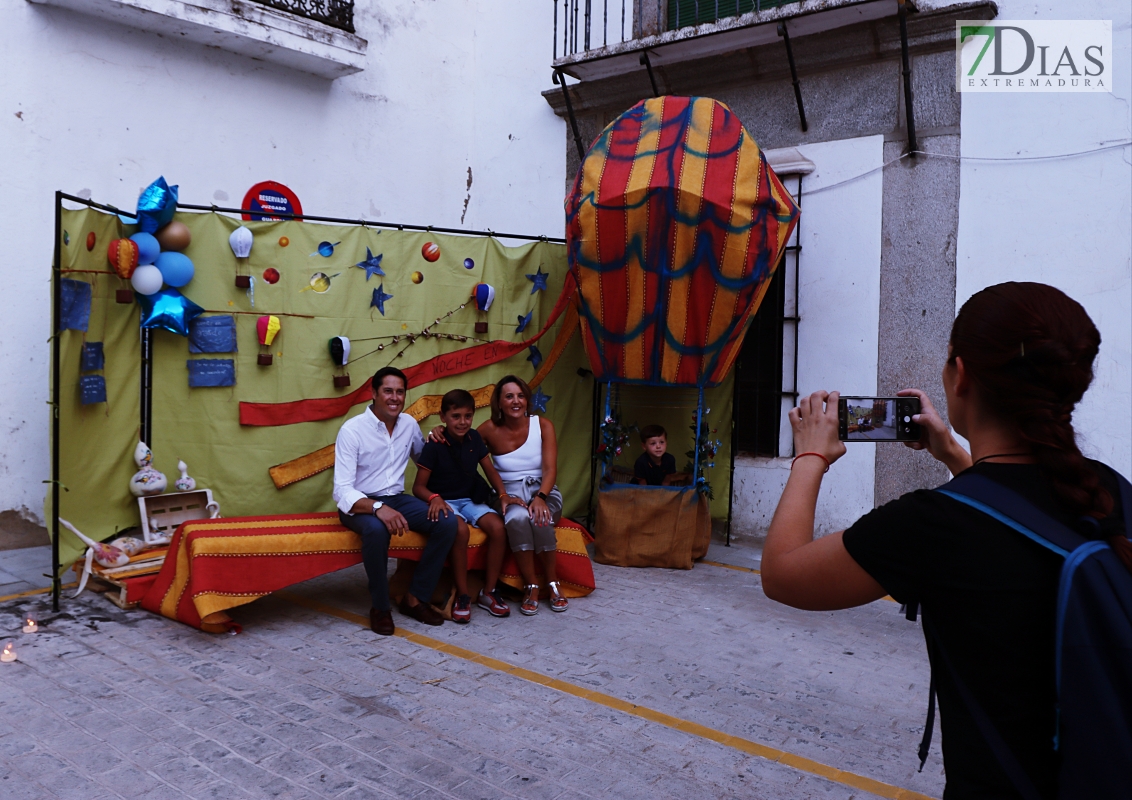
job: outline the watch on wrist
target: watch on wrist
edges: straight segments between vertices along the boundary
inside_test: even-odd
[[[378,500],[374,501],[373,512],[374,516],[378,516],[377,515],[378,510],[384,506],[384,502]]]
[[[548,496],[545,492],[540,491],[538,492],[537,492],[536,496],[544,501],[544,502],[548,500]]]

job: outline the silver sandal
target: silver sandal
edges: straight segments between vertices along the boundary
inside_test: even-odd
[[[557,612],[563,612],[567,610],[569,606],[568,600],[564,596],[561,591],[560,583],[558,581],[548,582],[551,593],[549,605],[552,611]]]
[[[538,600],[539,586],[535,584],[530,585],[525,585],[525,594],[519,609],[522,614],[530,616],[537,614],[538,610]]]

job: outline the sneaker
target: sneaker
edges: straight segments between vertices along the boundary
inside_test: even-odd
[[[454,623],[465,624],[470,621],[471,613],[470,609],[471,603],[470,595],[462,594],[457,596],[452,609],[452,619]]]
[[[490,593],[486,593],[481,590],[477,599],[477,605],[486,610],[493,616],[502,618],[510,616],[510,607],[503,602],[498,587]]]

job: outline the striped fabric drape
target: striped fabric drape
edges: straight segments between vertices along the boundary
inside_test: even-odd
[[[718,385],[731,369],[751,318],[764,296],[800,213],[797,205],[768,165],[758,146],[729,107],[713,99],[669,96],[644,100],[614,120],[590,147],[567,202],[568,259],[579,286],[576,297],[587,354],[598,380],[703,387]]]

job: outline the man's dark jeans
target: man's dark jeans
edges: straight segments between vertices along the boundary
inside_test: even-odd
[[[457,534],[457,518],[455,514],[441,515],[438,521],[432,522],[427,518],[428,505],[407,493],[385,497],[373,497],[404,516],[412,530],[428,538],[409,590],[421,602],[430,602],[443,566]],[[362,556],[369,583],[372,607],[381,610],[390,610],[387,569],[390,534],[384,523],[372,514],[356,514],[352,516],[338,512],[342,524],[360,535],[362,542]]]

